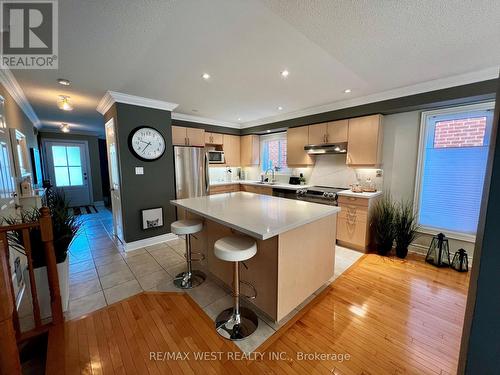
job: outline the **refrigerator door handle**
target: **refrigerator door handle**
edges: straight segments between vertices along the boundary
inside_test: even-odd
[[[205,153],[205,191],[208,196],[209,192],[209,188],[210,186],[209,179],[209,162],[208,153]]]

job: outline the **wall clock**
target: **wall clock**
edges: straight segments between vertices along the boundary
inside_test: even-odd
[[[153,161],[159,159],[165,151],[165,142],[164,138],[160,132],[153,128],[145,126],[141,126],[132,130],[129,136],[129,147],[132,153],[139,159],[145,161]]]

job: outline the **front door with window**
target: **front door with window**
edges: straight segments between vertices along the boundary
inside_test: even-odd
[[[90,181],[88,177],[87,148],[87,144],[82,142],[70,142],[48,141],[45,144],[45,148],[47,164],[47,172],[52,185],[57,188],[63,191],[71,207],[89,205],[92,203],[90,189]]]

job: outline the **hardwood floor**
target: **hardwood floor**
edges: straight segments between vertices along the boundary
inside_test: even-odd
[[[438,269],[423,262],[421,258],[412,257],[404,261],[367,254],[303,309],[300,314],[282,328],[259,348],[253,359],[234,360],[241,352],[234,344],[219,337],[213,328],[213,322],[187,295],[174,293],[144,293],[107,307],[81,319],[67,322],[57,330],[50,331],[47,364],[48,374],[222,374],[329,374],[456,374],[460,340],[469,276],[449,269]],[[175,360],[164,358],[164,352],[187,353],[188,358]],[[212,352],[215,360],[195,360],[195,353]],[[157,360],[150,360],[151,352],[162,352],[155,355]],[[301,359],[301,353],[306,353],[313,357]],[[270,359],[274,356],[281,356],[282,360]],[[314,358],[315,353],[325,358]]]

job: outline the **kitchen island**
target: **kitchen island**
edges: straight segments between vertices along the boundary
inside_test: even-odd
[[[214,243],[220,238],[233,235],[248,235],[255,239],[258,247],[257,254],[241,267],[241,279],[253,284],[257,291],[257,297],[252,301],[259,310],[278,323],[298,306],[333,277],[334,273],[336,227],[338,207],[245,192],[236,192],[170,201],[179,209],[187,211],[189,217],[203,217],[205,224],[202,232],[195,234],[192,240],[193,251],[202,252],[206,258],[204,268],[230,287],[232,280],[232,264],[218,259],[214,256],[213,249]]]

